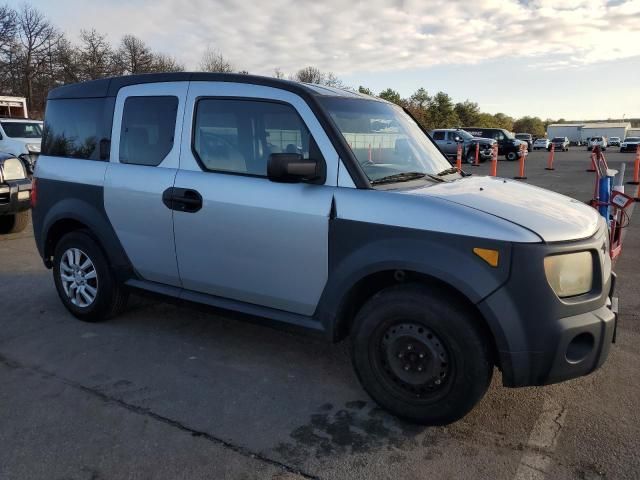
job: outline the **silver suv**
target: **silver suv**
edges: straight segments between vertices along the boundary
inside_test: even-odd
[[[427,135],[402,108],[382,100],[334,88],[239,74],[175,73],[119,77],[60,87],[49,92],[42,148],[34,176],[33,222],[36,244],[65,307],[81,321],[102,321],[124,310],[129,292],[142,290],[237,313],[261,322],[317,332],[334,341],[349,337],[356,374],[373,399],[398,416],[426,424],[442,424],[461,418],[484,396],[496,365],[506,387],[551,384],[595,371],[607,357],[618,317],[610,308],[613,283],[606,222],[594,209],[561,195],[511,180],[459,174]]]
[[[476,145],[479,145],[478,150],[478,157],[480,162],[489,161],[492,155],[492,148],[496,141],[492,139],[484,138],[478,138],[461,129],[436,129],[431,132],[431,136],[440,149],[450,160],[454,161],[457,157],[457,149],[458,145],[462,145],[462,161],[471,164],[475,162]]]

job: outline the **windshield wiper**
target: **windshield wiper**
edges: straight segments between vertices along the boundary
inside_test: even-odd
[[[408,181],[422,178],[426,176],[426,174],[421,172],[404,172],[401,173],[390,175],[377,179],[370,181],[371,185],[376,185]]]
[[[458,173],[458,169],[456,167],[452,167],[442,171],[437,174],[438,177],[444,176],[449,174]]]

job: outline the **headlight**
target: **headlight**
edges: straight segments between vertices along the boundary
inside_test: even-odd
[[[626,143],[622,143],[621,146],[623,147],[627,147],[627,144]]]
[[[591,252],[580,252],[576,253],[549,256],[544,259],[544,266],[547,279],[550,285],[558,297],[562,298],[580,295],[591,291],[593,284],[593,261]]]
[[[26,178],[24,167],[22,163],[19,159],[14,158],[10,158],[1,163],[2,167],[3,175],[4,180],[17,180]]]
[[[37,144],[27,144],[26,147],[29,153],[40,153],[41,149],[41,146]]]

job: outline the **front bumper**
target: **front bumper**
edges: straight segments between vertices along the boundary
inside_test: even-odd
[[[621,152],[631,152],[635,153],[636,152],[638,148],[637,145],[630,145],[628,146],[621,146],[620,148]]]
[[[30,209],[30,202],[32,183],[30,179],[24,179],[22,180],[8,181],[0,184],[0,215],[8,215],[17,213]]]
[[[608,356],[610,345],[614,341],[617,321],[617,300],[614,296],[615,274],[611,272],[611,263],[606,247],[606,227],[603,221],[600,230],[592,237],[581,241],[543,244],[514,244],[512,250],[510,277],[504,285],[477,305],[487,321],[495,339],[499,365],[503,373],[503,382],[505,386],[513,387],[545,385],[589,374],[602,365]],[[578,297],[563,299],[557,297],[547,282],[543,264],[545,256],[576,251],[591,251],[594,264],[594,286],[592,291]]]

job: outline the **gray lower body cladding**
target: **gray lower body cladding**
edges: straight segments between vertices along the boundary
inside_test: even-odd
[[[104,195],[102,186],[71,182],[37,178],[37,203],[32,213],[33,219],[34,236],[38,250],[47,267],[51,267],[50,258],[53,254],[52,245],[47,243],[51,236],[62,223],[76,222],[86,226],[102,247],[117,277],[122,281],[135,276],[134,270],[110,222],[104,209]]]

